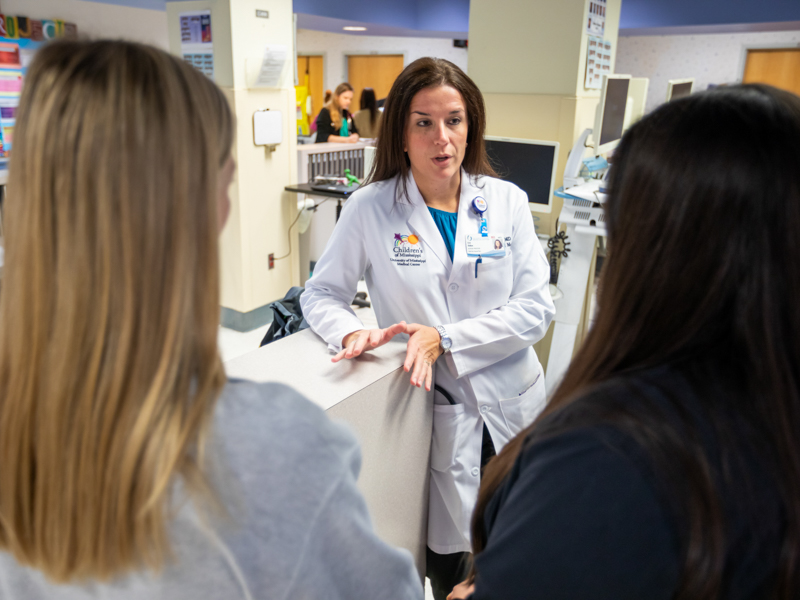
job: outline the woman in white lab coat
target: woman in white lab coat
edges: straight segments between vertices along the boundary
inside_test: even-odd
[[[351,196],[301,299],[303,311],[313,330],[339,351],[333,361],[353,358],[401,333],[409,335],[405,369],[411,373],[411,383],[430,390],[435,371],[434,414],[428,540],[428,572],[436,598],[444,598],[463,574],[466,554],[470,549],[469,525],[478,490],[482,463],[536,417],[545,405],[544,375],[532,345],[543,337],[555,312],[548,288],[549,266],[535,233],[525,193],[512,184],[495,178],[484,148],[485,110],[479,89],[458,67],[443,59],[422,58],[409,65],[396,80],[387,99],[371,183]],[[350,307],[360,277],[365,278],[381,330],[366,330]]]

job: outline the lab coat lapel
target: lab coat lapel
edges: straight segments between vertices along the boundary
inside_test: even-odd
[[[413,207],[413,211],[408,218],[407,222],[410,228],[432,253],[439,259],[449,272],[452,266],[452,262],[443,239],[414,180],[413,175],[409,172],[407,183],[408,199]]]

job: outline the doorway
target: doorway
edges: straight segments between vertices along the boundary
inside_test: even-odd
[[[348,81],[354,90],[354,97],[350,112],[357,112],[360,107],[360,98],[362,90],[366,87],[374,88],[377,100],[385,98],[388,94],[394,81],[404,68],[404,55],[347,55],[347,65]]]
[[[309,78],[308,86],[312,104],[309,114],[309,120],[313,120],[317,115],[323,106],[324,94],[324,67],[323,56],[319,55],[311,56],[297,56],[297,65],[298,81],[299,85],[304,85],[305,79],[305,75],[308,74]]]
[[[800,96],[800,48],[782,48],[780,49],[748,49],[742,83],[765,83],[791,92]]]

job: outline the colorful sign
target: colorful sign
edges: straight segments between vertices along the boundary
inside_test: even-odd
[[[62,36],[77,37],[77,25],[70,23],[66,23],[62,20],[36,20],[21,16],[0,15],[0,168],[4,168],[12,146],[16,113],[26,71],[37,49],[46,41]]]
[[[179,17],[181,36],[181,54],[185,61],[192,65],[213,80],[214,76],[214,57],[210,10],[180,13]]]

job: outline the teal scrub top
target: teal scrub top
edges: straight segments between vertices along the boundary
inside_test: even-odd
[[[449,255],[452,262],[454,255],[455,237],[456,233],[458,212],[452,213],[429,207],[427,207],[439,231],[443,238]]]

